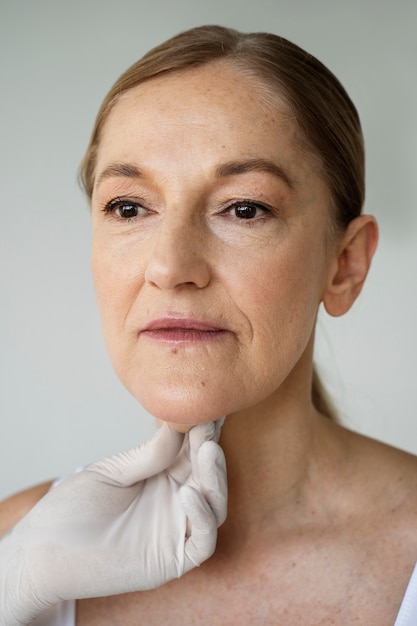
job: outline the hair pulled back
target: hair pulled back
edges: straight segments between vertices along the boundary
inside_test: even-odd
[[[333,203],[333,226],[336,231],[343,230],[351,220],[361,213],[364,200],[364,146],[359,117],[355,107],[339,80],[317,59],[296,45],[281,37],[267,33],[244,33],[224,27],[208,25],[194,28],[177,35],[151,50],[120,76],[105,98],[99,110],[87,150],[80,168],[80,183],[90,199],[93,193],[97,155],[103,127],[110,112],[122,94],[144,82],[165,73],[183,71],[212,62],[225,61],[237,70],[251,75],[264,86],[269,94],[276,94],[277,104],[282,102],[294,118],[303,142],[317,161],[320,174],[329,186]],[[330,417],[334,414],[315,371],[314,373],[312,395],[315,406]]]

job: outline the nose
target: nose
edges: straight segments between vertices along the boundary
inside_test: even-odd
[[[145,270],[145,282],[164,290],[172,290],[184,286],[189,286],[202,289],[210,283],[210,269],[207,251],[207,237],[203,231],[202,225],[186,216],[163,217],[150,243],[150,251]]]

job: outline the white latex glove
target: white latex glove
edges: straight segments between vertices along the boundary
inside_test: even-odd
[[[209,558],[215,550],[218,526],[226,519],[227,487],[224,455],[217,442],[221,426],[218,421],[193,427],[185,436],[163,425],[149,442],[131,451],[102,460],[65,480],[43,497],[0,543],[0,626],[27,625],[46,608],[63,600],[102,596],[155,588],[185,573]]]

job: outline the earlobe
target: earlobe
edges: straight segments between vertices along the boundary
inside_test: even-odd
[[[378,228],[374,216],[361,215],[350,222],[337,248],[322,301],[327,312],[333,316],[341,316],[350,309],[360,292],[366,278],[378,240]]]

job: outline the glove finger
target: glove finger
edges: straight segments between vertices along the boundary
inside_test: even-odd
[[[208,441],[203,443],[199,450],[198,459],[200,479],[200,490],[214,514],[218,527],[225,521],[227,514],[227,498],[228,492],[226,462],[223,451],[220,446],[213,441]]]
[[[172,429],[166,423],[161,426],[150,440],[138,447],[126,452],[108,457],[87,467],[86,471],[94,471],[123,486],[130,486],[140,481],[155,475],[168,468],[175,460],[182,446],[184,435]]]
[[[224,424],[226,418],[225,417],[221,417],[214,422],[215,424],[215,430],[214,441],[218,442],[220,438],[221,432],[221,430]]]
[[[197,487],[199,483],[199,467],[197,457],[200,446],[206,441],[214,438],[215,434],[215,427],[214,422],[210,422],[194,426],[185,436],[183,447],[175,463],[169,469],[170,476],[180,485],[185,484],[191,475]]]
[[[217,537],[217,526],[215,516],[207,503],[202,496],[191,487],[186,486],[181,488],[180,494],[181,501],[185,512],[189,520],[191,529],[191,533],[185,543],[185,556],[184,573],[196,566],[198,566],[212,555],[215,549]]]
[[[216,432],[215,422],[207,422],[209,423],[200,424],[196,426],[189,431],[189,443],[190,451],[191,471],[196,484],[199,485],[200,479],[200,469],[198,459],[198,455],[200,448],[204,442],[213,440],[215,436]]]

